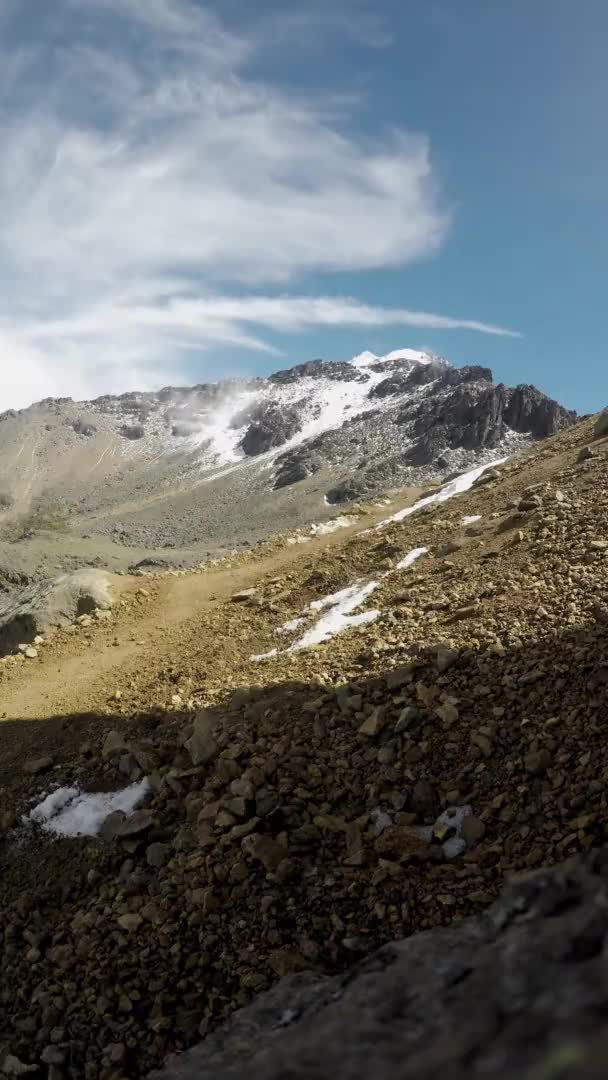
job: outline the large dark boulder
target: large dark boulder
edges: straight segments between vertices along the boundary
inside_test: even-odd
[[[144,438],[145,434],[145,430],[143,424],[135,424],[129,425],[125,424],[120,429],[120,434],[125,438],[134,441]]]
[[[97,432],[97,426],[81,417],[79,417],[70,424],[75,433],[85,437],[93,437]]]
[[[282,445],[300,431],[302,425],[301,410],[294,406],[282,407],[270,401],[259,406],[250,414],[251,421],[240,443],[240,447],[247,456],[255,456]]]
[[[310,973],[285,977],[192,1051],[170,1061],[156,1080],[240,1080],[247,1075],[259,1080],[446,1080],[470,1080],[475,1077],[497,1080],[597,1080],[606,1075],[608,988],[608,851],[604,848],[556,868],[541,871],[507,885],[499,901],[482,915],[459,926],[429,931],[381,948],[343,976],[331,977]]]

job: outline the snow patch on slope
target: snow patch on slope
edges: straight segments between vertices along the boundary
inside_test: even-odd
[[[415,561],[428,552],[428,547],[418,547],[409,552],[397,565],[396,570],[408,569]]]
[[[30,813],[24,820],[38,825],[44,830],[61,837],[93,836],[97,835],[106,817],[114,811],[121,811],[129,815],[144,800],[149,790],[149,781],[145,779],[117,792],[103,793],[84,793],[77,787],[61,787],[46,796]]]
[[[377,524],[375,528],[380,529],[393,522],[398,522],[406,518],[424,507],[442,503],[455,496],[460,495],[468,491],[484,472],[488,469],[504,463],[508,457],[504,457],[486,463],[456,477],[437,492],[420,500],[412,506],[404,508],[393,515]]]
[[[378,356],[367,350],[356,356],[351,361],[352,365],[358,368],[364,368],[377,363],[383,363],[398,360],[408,360],[425,365],[431,363],[433,358],[429,353],[412,349],[407,348],[394,350],[383,356]]]
[[[365,583],[357,582],[346,588],[316,601],[311,602],[310,609],[316,611],[328,609],[323,616],[292,645],[288,651],[293,652],[326,641],[347,628],[372,622],[381,615],[380,610],[371,610],[355,615],[351,614],[378,588],[378,580]]]
[[[380,579],[364,583],[358,581],[342,590],[310,603],[309,609],[313,611],[330,609],[294,643],[285,652],[292,652],[326,641],[346,629],[374,621],[382,614],[378,609],[352,614],[378,587],[381,580],[394,571],[387,571]],[[439,492],[418,501],[414,506],[405,508],[378,524],[375,529],[379,529],[392,522],[402,520],[425,506],[444,502],[469,490],[475,482],[488,468],[504,463],[508,459],[504,457],[484,464],[457,477],[442,488]],[[396,570],[407,569],[428,551],[428,547],[419,547],[411,550],[397,565]],[[302,620],[299,616],[280,627],[277,632],[284,633],[296,628]],[[269,659],[281,653],[275,648],[268,652],[250,657],[252,661]]]

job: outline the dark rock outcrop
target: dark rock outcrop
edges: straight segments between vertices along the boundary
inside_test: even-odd
[[[71,426],[74,432],[85,437],[92,437],[96,434],[98,429],[95,424],[87,421],[84,418],[80,417],[72,422]]]
[[[269,377],[269,383],[288,384],[296,382],[301,378],[310,377],[352,382],[357,381],[364,381],[366,377],[358,368],[347,362],[329,362],[318,358],[275,373]]]
[[[537,439],[546,438],[574,421],[576,416],[532,386],[521,385],[512,389],[500,384],[495,386],[486,379],[470,381],[468,377],[454,384],[454,375],[450,372],[448,382],[453,388],[446,394],[438,394],[407,404],[395,419],[398,424],[411,425],[411,434],[417,443],[409,449],[407,460],[414,465],[430,464],[442,448],[476,450],[496,448],[510,431]]]
[[[143,438],[145,434],[145,430],[143,424],[134,424],[132,425],[123,425],[120,430],[120,434],[125,438],[131,440],[138,440]]]
[[[461,925],[423,933],[382,948],[342,976],[326,977],[310,973],[285,977],[194,1050],[169,1062],[157,1080],[240,1080],[245,1074],[263,1080],[434,1080],[491,1077],[497,1080],[589,1080],[605,1076],[608,993],[608,850],[602,849],[552,869],[544,870],[508,884],[498,902],[484,914]]]
[[[247,456],[256,456],[269,450],[282,445],[295,435],[301,428],[301,411],[295,406],[280,407],[277,403],[262,403],[249,414],[251,422],[240,443],[240,447]]]
[[[181,438],[185,438],[197,433],[200,429],[200,424],[193,420],[182,420],[174,422],[171,429],[172,436]]]

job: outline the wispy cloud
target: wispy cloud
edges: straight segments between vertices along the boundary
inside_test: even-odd
[[[262,46],[256,35],[231,33],[203,4],[180,0],[58,0],[49,14],[33,0],[22,0],[0,44],[0,84],[5,105],[0,111],[0,284],[4,301],[0,318],[0,408],[51,393],[79,395],[179,379],[191,352],[224,346],[271,351],[264,330],[301,331],[308,327],[401,325],[468,329],[507,334],[503,329],[426,313],[375,308],[351,300],[294,296],[301,275],[401,266],[439,251],[450,223],[439,197],[427,137],[394,130],[372,140],[358,135],[329,108],[246,74]]]

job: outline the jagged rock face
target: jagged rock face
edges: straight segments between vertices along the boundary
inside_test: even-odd
[[[311,476],[310,451],[314,451],[322,463],[337,465],[349,461],[356,467],[325,492],[329,503],[338,503],[368,497],[385,487],[417,479],[412,470],[435,468],[438,475],[452,464],[450,454],[454,452],[476,453],[496,450],[514,434],[526,439],[544,438],[573,422],[576,416],[531,386],[507,387],[493,384],[491,369],[479,366],[453,367],[441,360],[433,359],[426,363],[394,360],[390,362],[369,365],[377,377],[369,389],[368,399],[379,403],[379,408],[368,410],[345,421],[339,431],[328,431],[277,459],[274,486],[279,488]]]
[[[472,378],[477,375],[476,369],[464,369],[466,378],[457,381],[458,369],[453,369],[442,382],[448,384],[449,392],[427,397],[421,402],[409,404],[399,414],[397,422],[408,426],[415,441],[407,453],[407,460],[414,465],[430,464],[443,448],[473,450],[497,448],[510,431],[537,439],[545,438],[573,422],[575,416],[532,386],[519,386],[512,390],[501,384],[494,386],[488,378]]]
[[[316,359],[275,373],[269,377],[269,382],[277,384],[289,384],[294,383],[304,378],[324,378],[349,382],[365,380],[365,375],[358,369],[347,362],[328,362],[320,359]]]
[[[500,900],[486,913],[459,926],[422,933],[384,947],[344,975],[333,978],[308,973],[284,978],[191,1052],[170,1061],[157,1080],[239,1080],[247,1072],[258,1080],[439,1080],[444,1077],[467,1080],[476,1075],[501,1080],[585,1080],[605,1075],[605,1014],[608,998],[605,946],[608,935],[608,852],[605,848],[555,868],[532,874],[507,886]]]
[[[302,428],[302,415],[301,410],[294,406],[281,409],[277,404],[271,402],[262,404],[254,409],[250,415],[250,423],[239,444],[245,455],[249,457],[259,455],[284,444]]]

